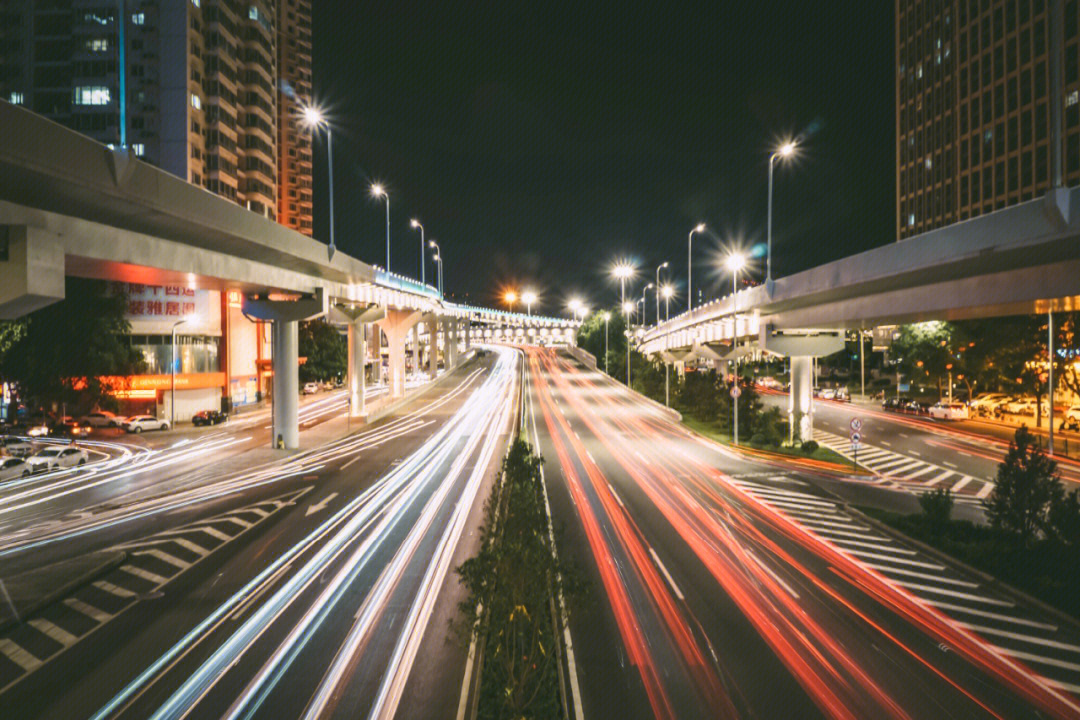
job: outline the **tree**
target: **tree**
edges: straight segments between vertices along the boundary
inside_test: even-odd
[[[625,380],[626,345],[625,332],[625,317],[616,309],[606,310],[610,316],[607,326],[608,368],[614,378]],[[597,359],[597,365],[600,370],[604,370],[605,336],[605,322],[603,318],[603,310],[589,314],[577,331],[577,345],[591,354]]]
[[[1023,425],[1016,432],[1003,461],[999,464],[995,488],[991,494],[983,503],[991,526],[1016,535],[1024,546],[1028,547],[1037,536],[1048,529],[1050,510],[1053,505],[1063,501],[1063,489],[1057,471],[1057,464],[1046,456],[1035,442],[1034,436]]]
[[[300,323],[298,345],[299,355],[307,360],[298,369],[301,382],[322,381],[343,377],[346,371],[348,353],[346,339],[331,325],[321,318]]]
[[[104,282],[67,277],[65,299],[32,313],[17,323],[8,323],[0,333],[0,345],[7,343],[6,352],[0,347],[0,375],[16,385],[20,398],[37,406],[59,409],[64,404],[70,414],[88,411],[103,400],[111,389],[102,378],[135,374],[144,371],[145,363],[138,351],[131,347],[127,337],[131,327],[124,317],[126,299],[122,294],[109,294]]]
[[[950,488],[939,488],[919,496],[919,502],[924,516],[931,529],[935,532],[940,532],[947,527],[951,519],[954,502]]]

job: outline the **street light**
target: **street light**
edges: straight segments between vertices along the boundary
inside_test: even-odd
[[[184,318],[174,322],[171,329],[170,377],[171,375],[170,388],[170,420],[169,429],[175,429],[175,386],[176,364],[176,328],[180,325],[188,322],[189,318]]]
[[[303,108],[303,124],[310,128],[313,134],[320,128],[325,128],[327,139],[329,183],[329,218],[330,240],[327,259],[331,261],[336,249],[334,237],[334,203],[333,180],[332,147],[332,135],[331,126],[319,109],[312,106]]]
[[[605,324],[605,346],[604,363],[605,373],[609,375],[608,360],[609,345],[608,338],[608,332],[610,316],[610,312],[605,311],[601,314]]]
[[[436,250],[434,260],[438,262],[438,276],[437,281],[440,298],[443,296],[443,263],[441,249],[436,240],[432,239],[428,241],[428,246]]]
[[[583,307],[581,300],[577,298],[572,298],[568,304],[569,309],[573,312],[574,318],[576,321]]]
[[[536,293],[527,289],[521,296],[522,302],[526,304],[527,308],[527,313],[531,318],[531,306],[537,301],[538,297]]]
[[[643,289],[642,297],[641,301],[642,309],[642,325],[646,325],[646,294],[648,290],[654,287],[654,283],[648,283]]]
[[[733,286],[733,350],[737,348],[738,340],[737,315],[737,275],[745,266],[747,261],[746,256],[739,252],[732,252],[725,261],[726,268],[732,272]],[[736,365],[736,370],[734,377],[732,398],[733,402],[734,421],[733,440],[735,445],[739,445],[738,434],[738,396],[741,391],[733,392],[739,388],[739,378],[737,365],[738,361],[737,356],[734,361]]]
[[[422,285],[426,284],[425,279],[425,250],[426,244],[424,238],[425,229],[421,223],[416,219],[412,219],[410,224],[412,228],[420,230],[420,247],[421,251],[420,255],[421,283]]]
[[[796,146],[795,141],[789,141],[780,146],[777,150],[770,155],[768,173],[767,231],[767,262],[766,285],[767,292],[771,295],[773,282],[771,264],[772,232],[773,169],[776,160],[789,157],[793,154]]]
[[[657,267],[656,274],[656,287],[660,289],[660,281],[659,277],[661,269],[668,267],[669,263],[665,261]],[[656,322],[659,326],[659,305],[660,293],[656,292]]]
[[[371,186],[371,193],[373,197],[384,197],[386,201],[386,270],[389,274],[391,270],[390,257],[390,212],[389,197],[387,192],[381,184],[376,183]]]
[[[699,233],[705,231],[705,223],[700,223],[690,231],[688,239],[688,311],[692,309],[692,237],[695,232]]]
[[[670,300],[674,293],[674,288],[670,285],[665,285],[661,288],[661,292],[665,300],[665,323],[669,318],[669,310]]]
[[[625,295],[625,284],[627,279],[633,276],[634,272],[634,267],[624,262],[616,265],[613,270],[613,275],[620,280],[620,300],[621,306],[626,317],[626,329],[629,330],[629,314],[633,309],[633,303],[627,303]],[[627,385],[629,388],[630,378],[630,359],[629,336],[627,331]]]
[[[517,301],[518,297],[517,293],[512,290],[505,292],[504,299],[508,306],[510,312],[513,312],[513,304]]]

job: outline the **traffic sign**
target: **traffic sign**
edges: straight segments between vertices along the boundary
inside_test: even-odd
[[[850,437],[853,445],[858,445],[861,440],[861,435],[858,431],[853,431]]]
[[[732,398],[738,398],[741,394],[741,389],[737,386],[735,386],[731,389],[730,394]]]
[[[856,417],[851,419],[850,423],[850,427],[853,432],[860,432],[862,425],[862,420]]]

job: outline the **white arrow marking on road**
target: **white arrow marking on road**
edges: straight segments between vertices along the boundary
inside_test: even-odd
[[[314,513],[325,509],[331,500],[332,501],[339,493],[333,492],[318,503],[313,504],[305,511],[305,517],[309,516]]]

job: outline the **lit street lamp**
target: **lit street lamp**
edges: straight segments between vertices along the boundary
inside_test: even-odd
[[[630,265],[626,263],[619,263],[613,270],[613,275],[620,280],[620,300],[621,306],[626,317],[626,329],[629,330],[629,312],[633,310],[633,304],[626,301],[625,292],[625,284],[627,279],[633,276],[634,272],[634,268]],[[630,360],[629,335],[627,335],[627,384],[629,388],[630,376]]]
[[[415,219],[411,219],[411,227],[420,230],[420,247],[421,251],[420,256],[420,263],[421,275],[420,280],[422,285],[426,284],[425,279],[425,264],[426,244],[424,238],[425,229],[421,223]]]
[[[332,135],[331,126],[319,109],[309,106],[303,109],[303,123],[311,129],[313,134],[320,128],[326,129],[327,141],[329,181],[329,220],[330,242],[328,248],[328,260],[332,260],[336,249],[334,237],[334,203],[333,180],[332,147]]]
[[[690,231],[688,239],[688,311],[692,309],[692,237],[695,232],[699,233],[705,231],[705,225],[702,223],[696,226]]]
[[[175,429],[175,387],[176,365],[176,328],[180,325],[188,322],[188,318],[184,318],[174,322],[171,329],[170,377],[171,375],[170,388],[170,429]]]
[[[770,155],[768,173],[767,231],[767,261],[766,284],[767,293],[771,295],[773,282],[771,264],[772,236],[772,209],[773,187],[773,168],[777,159],[790,157],[793,153],[796,145],[792,140],[780,146],[777,150]]]
[[[737,313],[737,274],[746,266],[746,257],[742,253],[732,252],[725,262],[726,268],[732,272],[733,284],[733,342],[732,349],[736,349],[738,342]],[[738,410],[739,380],[737,364],[739,359],[736,357],[734,361],[736,365],[736,371],[734,376],[732,400],[733,404],[734,419],[733,442],[738,446]]]
[[[666,261],[657,267],[656,274],[656,287],[660,289],[660,279],[659,277],[661,269],[668,267],[669,263]],[[656,324],[659,325],[659,304],[660,294],[659,290],[656,294]]]
[[[390,212],[389,197],[384,187],[380,184],[376,183],[371,186],[371,193],[373,197],[384,197],[386,201],[386,270],[389,274],[391,270],[390,257]]]
[[[531,309],[533,304],[537,301],[538,297],[536,293],[532,291],[527,290],[521,295],[522,302],[526,304],[527,308],[527,313],[531,318]]]
[[[428,246],[436,250],[434,260],[438,262],[438,276],[437,281],[440,298],[443,296],[443,262],[441,249],[436,240],[433,239],[428,241]]]
[[[666,285],[661,288],[661,292],[665,300],[665,323],[669,318],[670,300],[674,293],[674,288],[670,285]]]
[[[508,306],[510,312],[513,312],[513,307],[518,298],[518,296],[516,292],[512,290],[505,292],[504,299]]]
[[[654,287],[654,283],[648,283],[643,289],[642,297],[641,301],[642,309],[642,315],[641,319],[642,325],[646,325],[646,294],[648,290]]]
[[[582,311],[583,305],[580,299],[576,298],[572,298],[568,304],[569,309],[573,312],[574,319],[578,320],[579,313]]]

